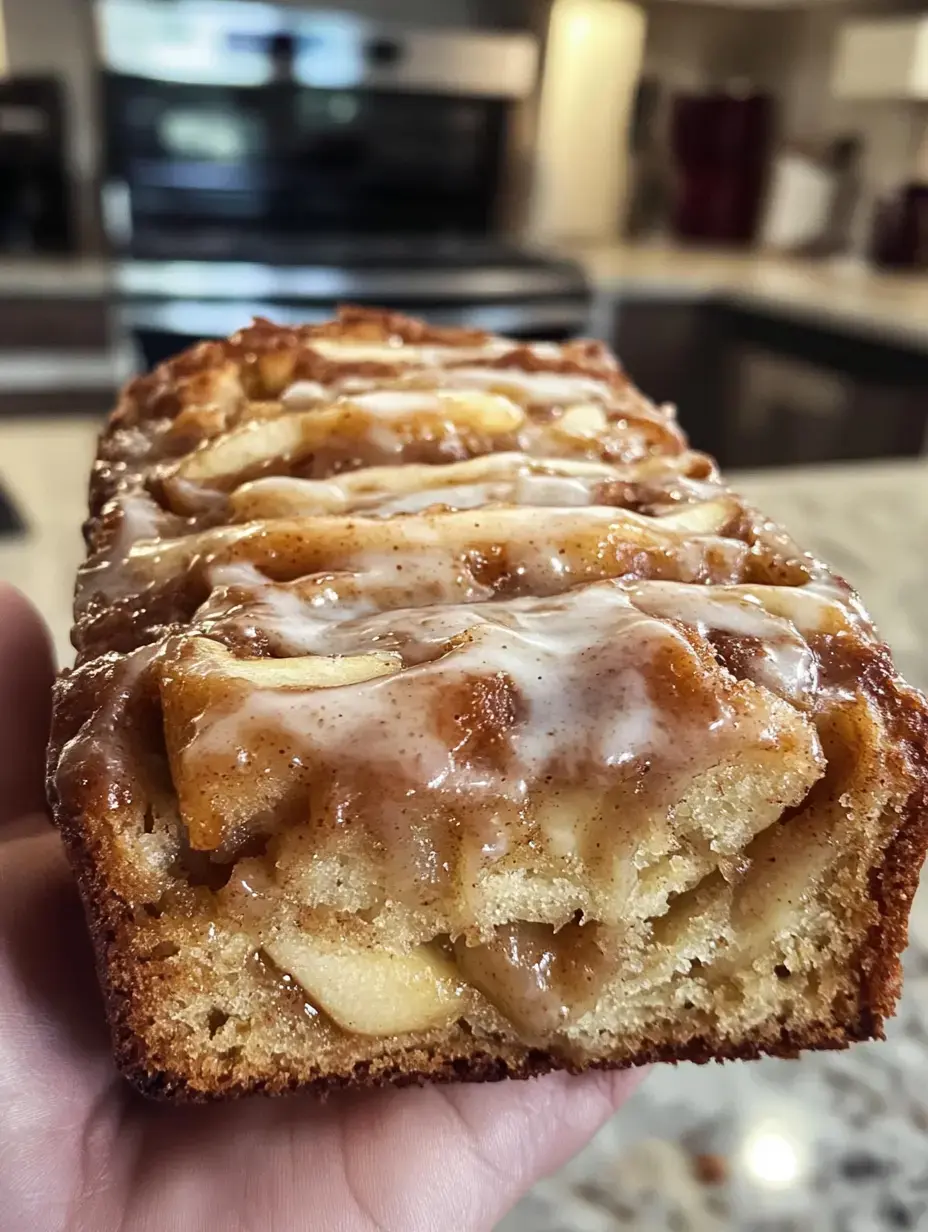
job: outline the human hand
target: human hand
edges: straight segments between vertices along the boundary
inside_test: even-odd
[[[47,634],[27,602],[8,587],[0,589],[0,1039],[0,1232],[206,1232],[291,1232],[472,1232],[491,1228],[532,1184],[572,1156],[625,1099],[635,1082],[628,1073],[554,1074],[537,1080],[338,1094],[326,1102],[302,1096],[202,1106],[159,1105],[143,1100],[115,1071],[79,900],[58,840],[44,813],[43,758],[48,726],[52,666]]]

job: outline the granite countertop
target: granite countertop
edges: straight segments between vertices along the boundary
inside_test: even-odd
[[[683,248],[668,244],[642,245],[616,244],[575,249],[571,254],[583,263],[599,295],[720,298],[733,305],[773,312],[791,319],[841,329],[883,341],[921,348],[928,346],[928,275],[880,273],[856,259],[844,258],[820,261],[752,252],[723,251]]]
[[[112,280],[109,261],[101,255],[68,257],[64,256],[2,255],[0,259],[0,296],[14,298],[40,296],[50,298],[102,298],[111,288]]]
[[[857,1046],[846,1052],[809,1055],[797,1062],[769,1060],[707,1067],[658,1067],[589,1148],[555,1177],[537,1186],[497,1232],[877,1232],[928,1227],[928,890],[915,901],[901,1013],[889,1026],[887,1042]],[[928,649],[922,632],[928,607],[928,459],[738,475],[736,486],[790,528],[803,544],[835,565],[861,590],[910,681],[928,687]],[[16,499],[32,528],[27,537],[0,539],[0,578],[14,582],[33,598],[49,621],[62,660],[67,660],[70,593],[81,546],[78,533],[97,423],[72,418],[34,423],[0,423],[0,481]]]
[[[845,1052],[809,1054],[794,1062],[775,1060],[701,1067],[655,1067],[631,1101],[563,1172],[540,1185],[500,1227],[497,1232],[885,1232],[928,1228],[928,878],[912,912],[905,988],[898,1016],[888,1024],[886,1042],[858,1045]],[[790,529],[803,546],[828,560],[860,590],[909,682],[928,689],[928,569],[923,548],[928,539],[928,458],[911,461],[794,469],[732,476],[735,486]]]
[[[622,296],[720,298],[735,305],[775,312],[793,319],[845,329],[883,340],[920,348],[928,347],[928,275],[880,273],[853,259],[818,261],[753,252],[709,250],[664,244],[615,243],[567,248],[563,254],[577,259],[586,269],[598,297],[613,298]],[[113,289],[113,269],[104,257],[67,259],[0,257],[0,297],[32,296],[65,297],[104,296]],[[149,271],[159,264],[164,295],[183,298],[191,294],[188,262],[144,263]],[[261,267],[248,266],[251,277],[259,276]],[[199,295],[201,273],[194,284]]]

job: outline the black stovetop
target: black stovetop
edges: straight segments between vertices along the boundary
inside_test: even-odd
[[[147,229],[134,233],[130,256],[139,260],[245,262],[275,266],[304,266],[335,267],[343,270],[496,269],[536,269],[568,264],[551,255],[505,239],[483,236],[409,234],[405,235],[310,235],[264,234],[232,228],[210,228],[180,232]]]

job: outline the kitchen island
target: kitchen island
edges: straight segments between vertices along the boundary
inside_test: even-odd
[[[699,299],[717,295],[744,305],[786,312],[798,319],[835,324],[867,336],[928,347],[928,276],[877,272],[855,258],[818,261],[762,253],[680,247],[671,243],[635,244],[618,242],[567,248],[564,254],[581,262],[596,294],[606,297],[637,295]],[[105,257],[76,259],[0,257],[0,300],[104,298],[114,290],[113,274]],[[165,262],[162,278],[166,294],[184,282],[183,262]],[[200,286],[197,293],[208,295],[208,289]]]
[[[558,1175],[539,1186],[503,1224],[499,1232],[685,1232],[862,1232],[923,1227],[928,1219],[928,894],[922,894],[913,913],[905,995],[887,1042],[858,1046],[845,1053],[809,1055],[798,1062],[770,1061],[707,1067],[658,1068],[587,1150]],[[928,687],[928,650],[924,634],[928,604],[928,571],[922,547],[928,538],[928,459],[738,475],[736,486],[859,586],[910,681]],[[0,539],[0,578],[18,585],[37,603],[50,625],[62,661],[68,661],[69,606],[74,570],[82,554],[78,528],[85,512],[86,476],[98,426],[97,420],[74,417],[0,423],[0,483],[10,490],[30,526],[29,534]]]
[[[667,245],[617,246],[584,249],[573,254],[583,262],[594,287],[593,333],[612,345],[635,380],[655,399],[677,404],[681,421],[695,444],[718,457],[728,468],[920,454],[928,436],[928,276],[877,272],[856,259],[816,261],[751,252],[701,250]]]
[[[874,272],[859,262],[840,260],[819,262],[748,252],[702,250],[665,245],[612,244],[568,251],[586,272],[592,296],[586,331],[611,343],[634,378],[656,400],[677,403],[682,423],[697,446],[717,455],[728,467],[920,454],[928,431],[928,277]],[[229,332],[255,312],[288,320],[302,318],[292,296],[308,289],[319,270],[195,262],[147,262],[124,266],[119,292],[116,269],[102,259],[75,261],[0,260],[0,416],[103,412],[144,346],[160,354],[184,343],[176,329]],[[534,311],[530,301],[487,307],[482,321],[493,330]],[[451,297],[433,303],[432,314],[460,314],[464,308]],[[132,335],[127,326],[138,307],[149,332]],[[581,296],[574,308],[578,327],[586,315]],[[273,286],[290,288],[278,304]],[[263,293],[256,298],[247,287],[256,280]]]
[[[868,339],[928,348],[928,275],[877,271],[858,258],[840,257],[820,261],[758,252],[677,246],[671,243],[637,244],[618,243],[574,248],[568,254],[581,262],[599,296],[640,296],[693,299],[720,298],[731,304],[791,317],[795,321],[835,327]]]

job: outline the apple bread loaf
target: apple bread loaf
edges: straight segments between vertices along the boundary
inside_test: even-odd
[[[190,1099],[346,1085],[485,1079],[653,1061],[786,1055],[878,1036],[898,997],[908,912],[927,842],[925,701],[901,681],[853,591],[724,486],[711,459],[689,450],[670,409],[647,402],[598,343],[527,344],[376,312],[348,309],[329,325],[283,328],[260,320],[227,341],[201,344],[127,386],[100,442],[75,605],[76,666],[58,680],[49,763],[49,796],[84,898],[120,1067],[147,1094]]]

